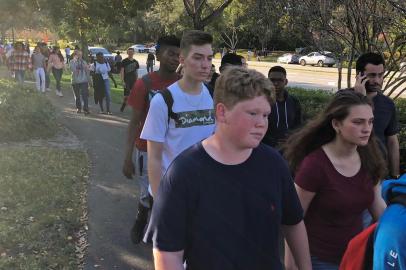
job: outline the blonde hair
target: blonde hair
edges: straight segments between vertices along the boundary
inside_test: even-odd
[[[268,100],[271,105],[274,103],[273,92],[273,86],[269,80],[261,73],[255,70],[241,67],[228,67],[216,81],[214,95],[214,103],[215,109],[218,103],[224,104],[228,109],[232,109],[233,106],[239,102],[255,98],[259,96],[263,96]]]

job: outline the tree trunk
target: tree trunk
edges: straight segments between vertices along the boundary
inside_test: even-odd
[[[338,67],[338,75],[337,88],[339,91],[342,87],[342,71],[343,57],[340,56],[339,58]]]
[[[351,82],[352,68],[352,64],[354,60],[354,56],[355,52],[354,47],[352,47],[351,50],[350,58],[348,64],[347,82],[347,88],[353,87],[352,86]]]

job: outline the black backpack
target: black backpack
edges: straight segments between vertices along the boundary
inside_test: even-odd
[[[147,91],[146,100],[149,103],[154,95],[159,93],[160,94],[161,94],[167,106],[168,110],[168,124],[171,118],[176,122],[178,119],[178,114],[173,112],[172,109],[174,101],[171,93],[169,89],[167,88],[163,90],[161,90],[157,92],[153,92],[152,85],[152,81],[149,74],[146,74],[141,78],[143,81]]]

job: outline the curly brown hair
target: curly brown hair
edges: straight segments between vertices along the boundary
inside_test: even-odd
[[[333,118],[339,121],[344,120],[348,115],[351,107],[359,105],[366,105],[373,106],[370,100],[365,96],[350,89],[345,89],[337,92],[324,111],[320,113],[317,117],[306,124],[301,130],[289,137],[283,147],[284,155],[288,162],[292,172],[296,172],[302,161],[307,155],[324,145],[334,140],[336,133],[332,125]],[[368,144],[364,146],[358,146],[357,150],[360,156],[362,166],[369,174],[375,185],[386,175],[386,166],[374,134],[372,131]]]

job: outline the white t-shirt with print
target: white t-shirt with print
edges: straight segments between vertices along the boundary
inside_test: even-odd
[[[177,82],[171,85],[168,88],[172,95],[174,102],[172,107],[172,111],[178,114],[178,120],[175,124],[174,118],[170,120],[168,125],[168,108],[161,94],[157,94],[152,98],[144,126],[140,137],[146,140],[163,143],[162,172],[164,173],[176,156],[189,147],[198,142],[212,135],[215,129],[215,118],[213,106],[213,100],[207,88],[202,83],[202,92],[198,95],[190,95],[181,90]]]
[[[102,63],[104,64],[97,63],[97,61],[95,61],[90,67],[90,71],[94,71],[94,72],[102,75],[102,77],[104,80],[109,79],[109,75],[108,74],[111,70],[111,68],[108,62]]]

